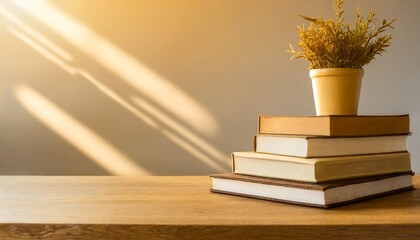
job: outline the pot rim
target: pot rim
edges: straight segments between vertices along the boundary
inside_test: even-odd
[[[323,68],[321,69],[313,69],[309,71],[309,75],[312,79],[312,77],[333,76],[354,75],[356,75],[362,77],[364,74],[364,69],[362,68]]]

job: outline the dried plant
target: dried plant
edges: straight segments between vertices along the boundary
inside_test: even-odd
[[[293,55],[291,59],[298,58],[302,58],[308,60],[310,64],[308,69],[333,68],[361,68],[373,60],[376,55],[381,55],[391,43],[392,36],[383,34],[388,29],[393,28],[394,18],[390,21],[385,20],[378,26],[375,12],[369,13],[367,17],[363,17],[358,7],[355,12],[356,22],[354,27],[350,27],[350,25],[344,22],[343,0],[335,0],[333,5],[336,17],[335,19],[312,18],[304,16],[300,16],[309,22],[309,27],[305,28],[305,26],[298,27],[298,35],[299,39],[298,46],[301,51],[296,51],[291,44],[288,51]]]

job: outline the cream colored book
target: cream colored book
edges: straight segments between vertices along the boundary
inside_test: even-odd
[[[254,137],[254,152],[285,155],[308,158],[313,157],[341,156],[350,155],[357,155],[383,153],[400,152],[407,152],[406,140],[408,135],[397,135],[370,137],[349,137],[343,138],[308,136],[284,135],[275,135],[259,134]]]
[[[312,183],[269,178],[227,173],[211,175],[212,181],[212,192],[255,198],[273,201],[303,205],[315,207],[327,208],[339,206],[368,199],[396,193],[413,189],[411,171],[404,173],[399,173],[341,180],[327,182],[325,183]]]
[[[242,174],[292,180],[310,182],[321,182],[358,177],[386,174],[411,171],[410,160],[409,152],[399,153],[378,154],[334,157],[310,158],[303,158],[279,155],[267,154],[252,152],[236,152],[232,154],[233,166],[233,172]]]

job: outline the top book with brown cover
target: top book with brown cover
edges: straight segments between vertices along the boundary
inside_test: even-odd
[[[409,123],[409,114],[405,115],[364,116],[275,116],[263,115],[259,116],[259,127],[258,132],[261,134],[276,134],[299,135],[325,136],[338,137],[376,136],[400,134],[410,134]]]

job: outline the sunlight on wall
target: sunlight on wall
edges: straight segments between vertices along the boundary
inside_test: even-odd
[[[198,150],[194,146],[172,133],[166,129],[161,129],[161,126],[154,120],[145,113],[139,111],[139,110],[129,103],[108,87],[96,79],[87,72],[83,70],[76,69],[68,65],[31,39],[18,31],[10,28],[9,31],[33,48],[36,51],[69,73],[74,74],[79,74],[94,85],[99,90],[119,104],[128,111],[156,130],[161,130],[161,133],[182,148],[197,158],[204,163],[218,171],[223,171],[223,168],[228,166],[223,161],[219,163],[217,162],[228,158],[228,156],[224,156],[218,151],[196,136],[169,119],[160,113],[156,114],[156,110],[150,106],[146,107],[148,111],[152,111],[152,115],[156,116],[173,126],[177,131],[181,130],[181,134],[186,136],[191,141],[202,144],[203,148],[211,153],[213,158],[207,156]],[[135,99],[136,103],[141,103],[140,99]],[[145,102],[141,105],[145,106]]]
[[[8,28],[9,32],[25,43],[47,59],[58,66],[71,75],[79,75],[93,84],[96,88],[109,97],[128,111],[140,119],[150,127],[157,130],[170,140],[205,164],[217,171],[224,171],[229,168],[228,162],[229,156],[222,153],[203,139],[185,127],[169,115],[142,99],[133,95],[130,99],[138,106],[136,107],[131,103],[124,99],[114,91],[94,77],[87,71],[77,67],[72,63],[66,62],[73,59],[73,57],[47,38],[36,31],[20,20],[13,14],[0,7],[0,14],[6,17],[18,27],[21,31],[11,27]]]
[[[145,114],[140,112],[134,107],[112,90],[108,87],[89,74],[89,73],[83,70],[79,70],[79,74],[91,83],[99,90],[106,95],[119,104],[128,111],[133,114],[144,122],[148,125],[154,128],[158,128],[158,124],[152,119]]]
[[[208,136],[214,136],[218,134],[219,127],[215,118],[200,104],[186,93],[170,82],[137,61],[137,60],[94,32],[84,25],[54,6],[46,0],[8,0],[12,3],[24,10],[29,14],[35,17],[47,26],[59,34],[65,39],[74,45],[125,81],[130,85],[154,101],[167,111],[192,127],[197,131]]]
[[[15,16],[12,14],[8,12],[2,7],[0,5],[0,14],[7,18],[10,21],[16,25],[26,34],[37,41],[50,50],[62,58],[67,61],[71,61],[73,60],[73,56],[69,53],[62,49],[42,35],[37,32],[37,31],[30,27]],[[29,38],[24,38],[27,39]]]
[[[15,88],[15,93],[19,101],[25,109],[46,126],[76,148],[88,156],[99,165],[113,174],[118,175],[149,175],[149,173],[134,163],[131,159],[120,152],[109,143],[78,121],[31,88],[25,85],[20,85]]]
[[[228,159],[229,157],[222,154],[216,149],[171,119],[160,112],[155,108],[139,98],[133,96],[133,101],[143,109],[143,112],[136,108],[113,91],[86,72],[82,70],[78,72],[79,74],[96,86],[101,91],[134,115],[139,118],[150,127],[160,131],[164,135],[176,144],[201,161],[214,169],[218,171],[225,171],[228,165],[224,160]],[[187,141],[177,136],[178,134],[190,141]],[[171,127],[172,131],[167,129],[165,125]],[[204,153],[196,147],[202,148],[206,153]],[[148,114],[152,115],[154,119],[148,116]],[[210,153],[211,157],[205,155]],[[177,133],[172,133],[174,129]],[[164,124],[159,124],[158,122],[162,122]],[[194,146],[191,142],[196,144]]]
[[[9,33],[10,32],[18,38],[30,46],[35,50],[46,58],[54,63],[68,73],[73,75],[76,74],[76,70],[67,64],[58,57],[37,43],[31,39],[27,36],[13,28],[8,28]]]
[[[227,163],[223,161],[229,158],[229,156],[223,154],[219,151],[195,135],[190,131],[182,126],[165,114],[145,101],[135,96],[131,96],[132,101],[142,109],[147,112],[166,125],[175,131],[181,136],[186,139],[190,142],[195,144],[196,148],[201,148],[203,151],[211,156],[211,159],[215,159],[219,162],[212,161],[207,157],[195,149],[192,152],[192,148],[187,146],[188,145],[183,144],[183,148],[188,150],[190,153],[194,153],[194,155],[200,159],[204,159],[206,163],[211,164],[214,168],[217,163],[217,169],[221,170],[225,167],[227,167]],[[172,135],[168,135],[168,132],[163,133],[171,139],[178,139],[177,142],[179,142],[181,138],[176,138]]]

